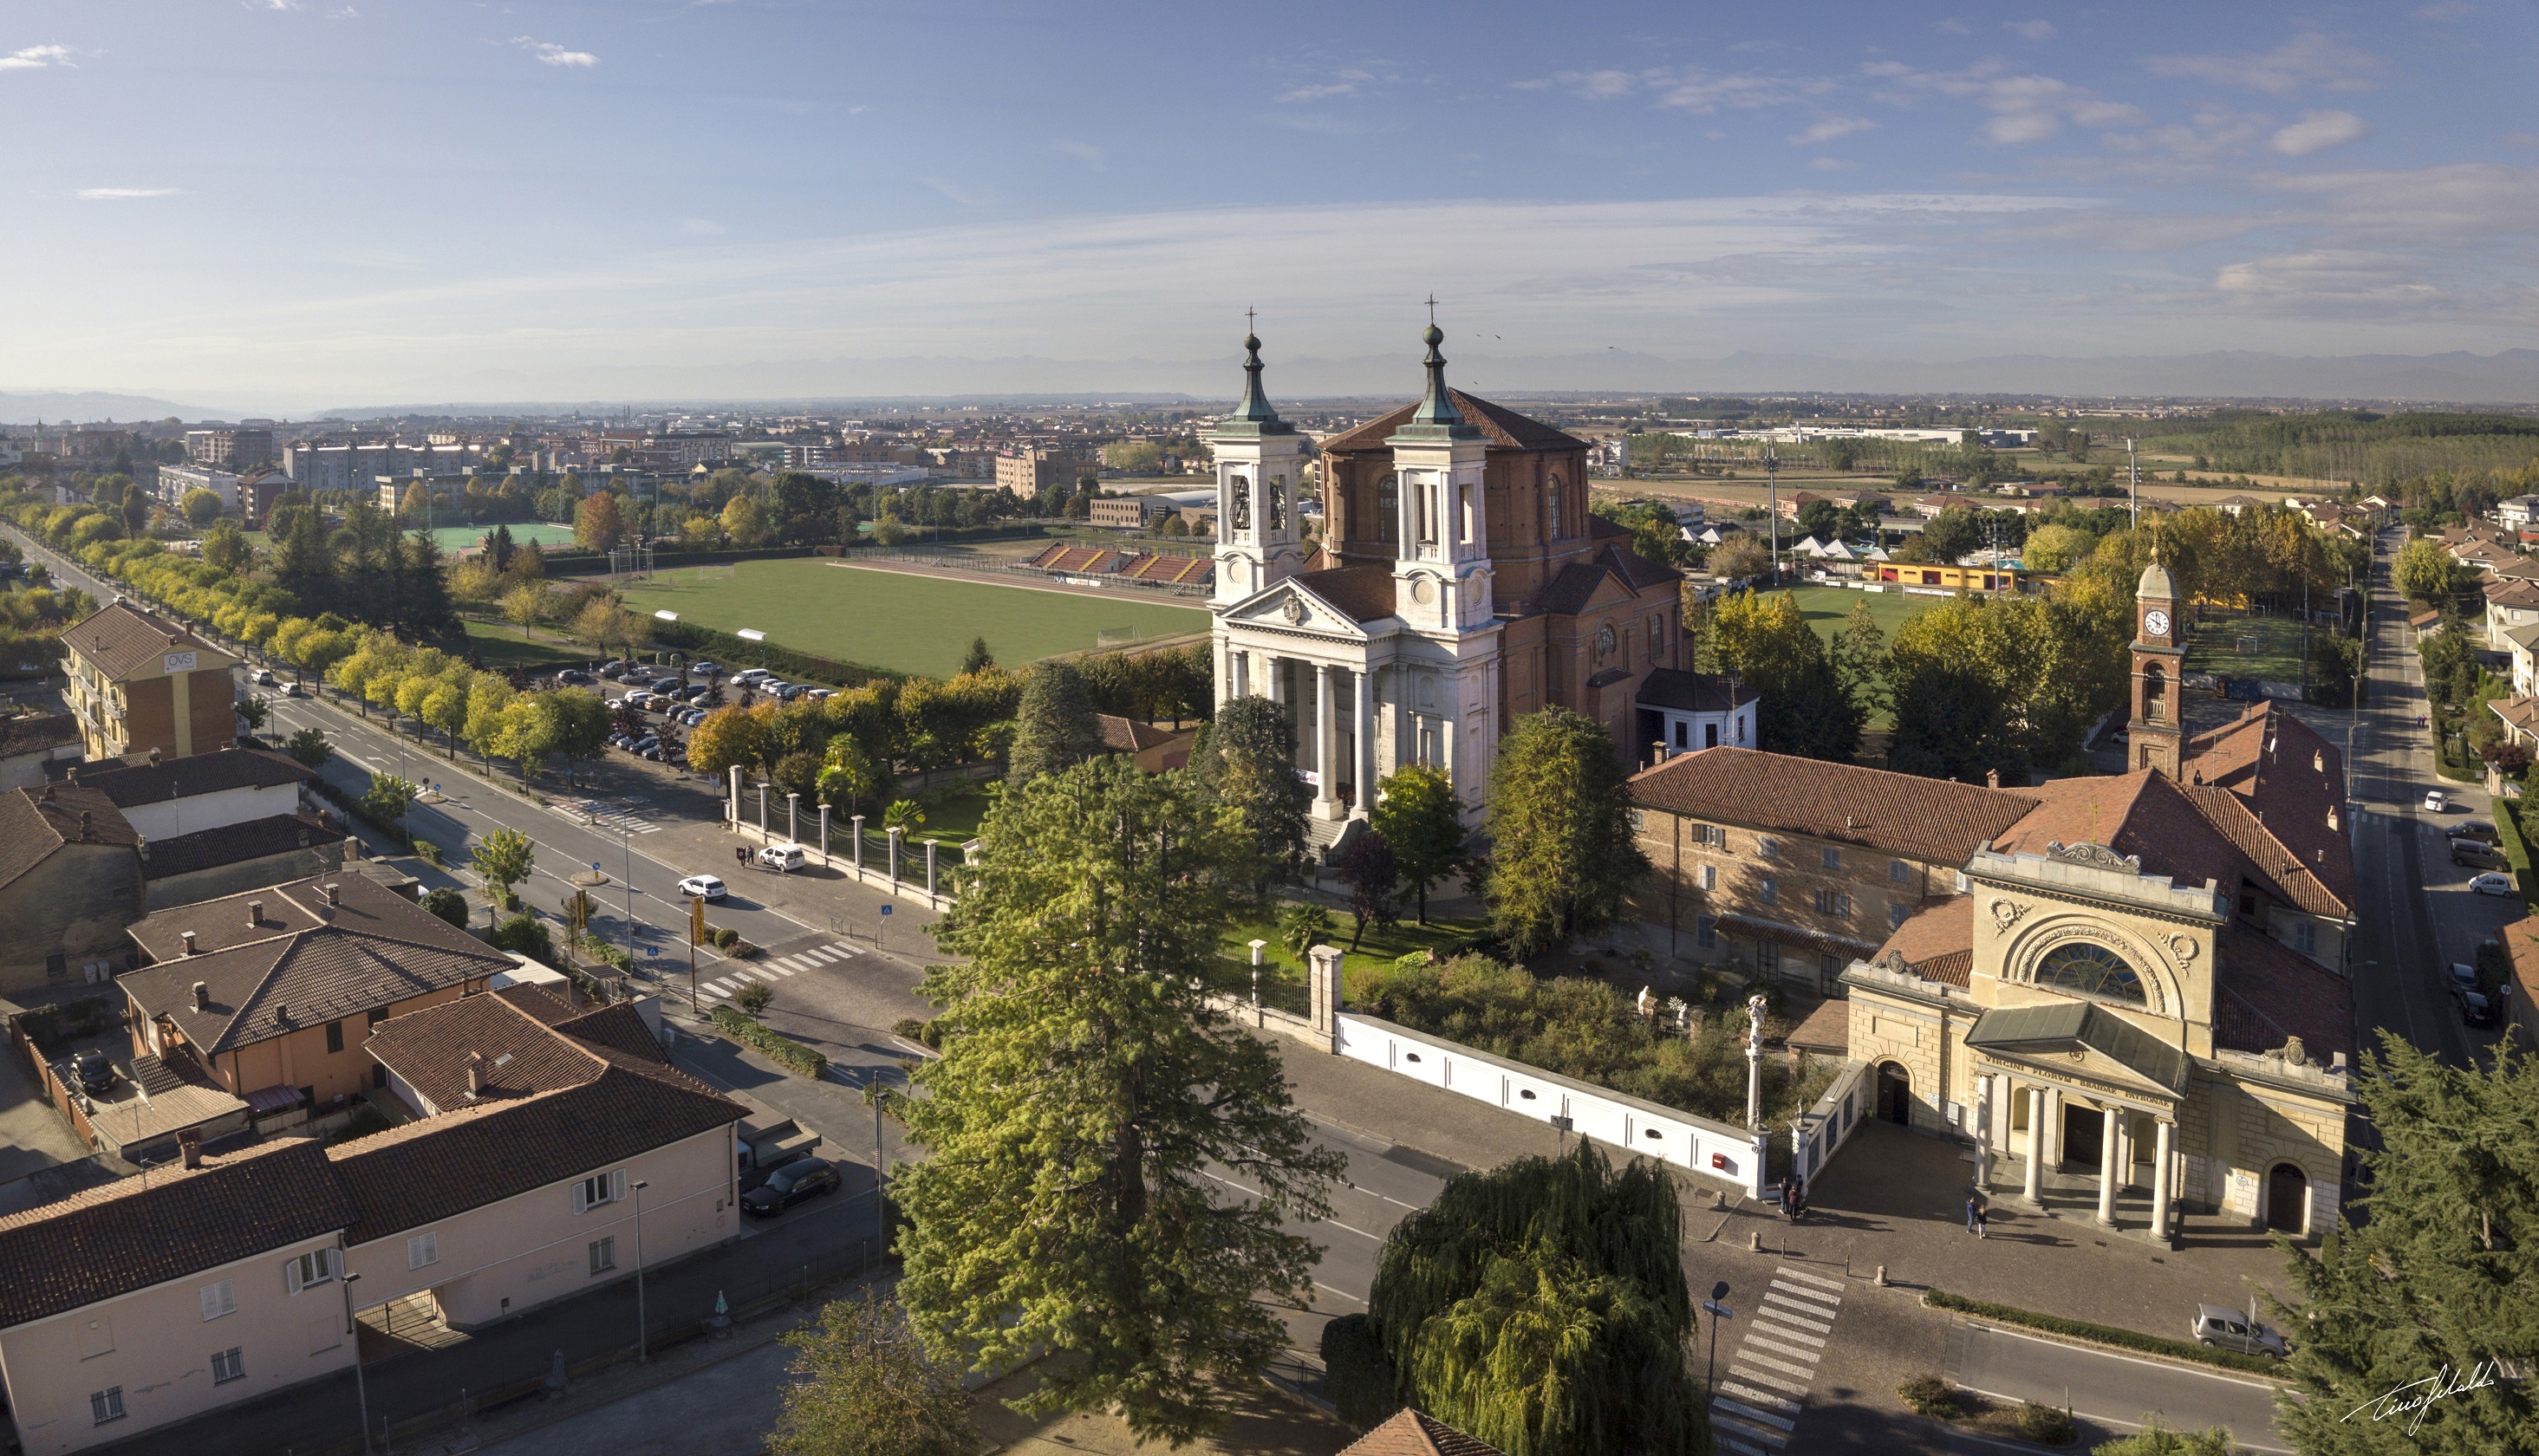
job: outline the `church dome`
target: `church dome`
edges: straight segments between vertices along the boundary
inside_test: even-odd
[[[2137,594],[2138,599],[2154,599],[2174,600],[2176,593],[2172,577],[2165,566],[2156,561],[2147,565],[2140,579]]]

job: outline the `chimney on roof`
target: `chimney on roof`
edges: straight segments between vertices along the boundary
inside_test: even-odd
[[[41,801],[47,803],[55,802],[54,784],[47,782],[43,787],[41,794]]]
[[[2340,829],[2340,816],[2337,806],[2331,804],[2326,811],[2326,823],[2331,831],[2336,831]]]
[[[291,1020],[287,1003],[277,1003],[275,1011],[275,1018],[278,1024],[288,1026]]]
[[[2000,786],[2000,776],[1998,768],[1988,768],[1986,775],[1986,787],[1998,790]]]
[[[2324,760],[2323,749],[2314,749],[2313,758],[2313,770],[2319,772],[2324,772]]]
[[[197,979],[192,985],[191,991],[196,1011],[207,1011],[209,1007],[208,983]]]
[[[196,938],[196,932],[189,930],[179,933],[183,948],[183,955],[189,957],[197,954]]]
[[[178,1133],[178,1141],[184,1168],[197,1170],[201,1165],[201,1133],[199,1128],[185,1128]]]
[[[477,1098],[481,1092],[482,1060],[480,1053],[469,1051],[466,1060],[466,1069],[467,1096],[471,1099]]]
[[[1668,744],[1662,739],[1652,742],[1652,765],[1662,765],[1667,761],[1668,752]]]
[[[152,747],[148,752],[149,762],[153,766],[157,766],[161,763],[162,752],[158,747]]]
[[[325,903],[331,907],[339,904],[339,895],[340,886],[336,883],[327,883],[321,887]]]

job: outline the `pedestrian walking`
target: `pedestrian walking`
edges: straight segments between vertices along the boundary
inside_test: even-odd
[[[1987,1226],[1988,1211],[1979,1196],[1969,1196],[1965,1204],[1967,1228],[1979,1238],[1987,1237]]]

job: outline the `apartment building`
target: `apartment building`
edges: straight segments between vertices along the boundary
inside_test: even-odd
[[[334,1147],[293,1136],[214,1154],[187,1140],[179,1163],[0,1220],[0,1371],[21,1450],[52,1456],[98,1446],[332,1374],[355,1360],[355,1312],[423,1293],[441,1324],[465,1330],[633,1275],[638,1260],[670,1261],[737,1235],[734,1127],[746,1110],[667,1065],[635,1007],[583,1012],[530,987],[514,987],[396,1018],[374,1039],[384,1079],[416,1093],[415,1122]]]
[[[1073,486],[1078,479],[1095,468],[1090,458],[1074,451],[1045,446],[1031,446],[995,456],[993,476],[997,487],[1016,497],[1030,498],[1055,486]]]
[[[240,472],[274,460],[274,440],[271,427],[236,427],[188,430],[184,437],[187,460],[196,465],[221,467]]]
[[[86,759],[113,759],[155,751],[170,759],[211,752],[235,743],[239,731],[231,670],[240,660],[175,624],[119,600],[63,630],[66,700],[80,723]]]
[[[157,498],[163,503],[172,507],[179,505],[188,494],[196,490],[208,490],[220,498],[225,512],[237,513],[240,505],[240,478],[230,471],[207,465],[161,464],[157,471]]]

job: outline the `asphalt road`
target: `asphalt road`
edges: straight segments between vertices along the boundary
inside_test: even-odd
[[[2291,1456],[2291,1447],[2273,1430],[2274,1387],[2264,1382],[2097,1351],[2076,1351],[2072,1346],[1974,1321],[1961,1321],[1950,1330],[1949,1375],[1958,1384],[1999,1400],[2066,1407],[2078,1418],[2123,1433],[2138,1429],[2155,1417],[2172,1429],[2201,1430],[2218,1424],[2231,1430],[2236,1446]]]

